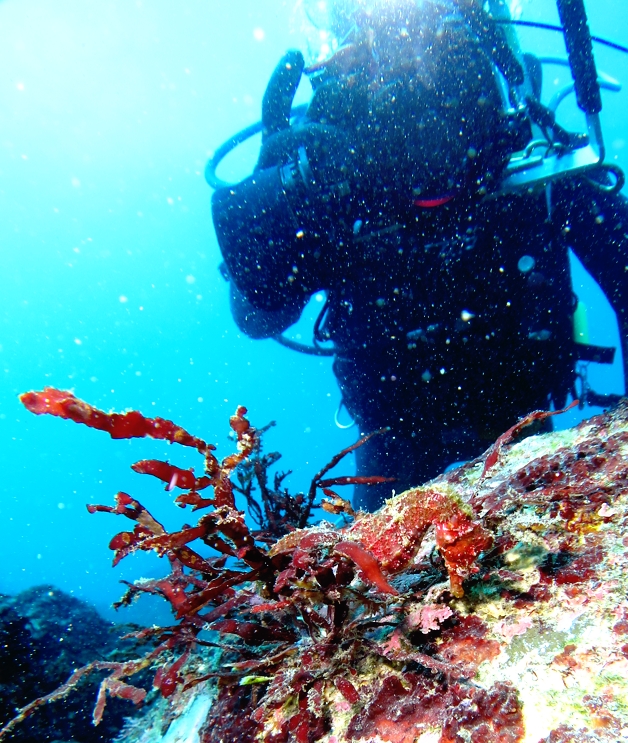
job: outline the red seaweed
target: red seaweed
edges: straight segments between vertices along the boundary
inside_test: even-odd
[[[273,553],[250,530],[241,511],[236,510],[232,475],[260,451],[260,433],[248,423],[245,407],[238,407],[229,424],[236,435],[238,451],[219,461],[214,455],[215,447],[164,418],[147,418],[135,410],[124,414],[103,412],[77,398],[73,393],[47,388],[42,391],[26,393],[19,398],[31,413],[58,416],[108,433],[113,439],[149,437],[196,448],[204,457],[204,476],[159,460],[141,460],[132,466],[135,472],[150,475],[168,484],[166,490],[179,488],[188,490],[176,498],[177,505],[194,509],[211,509],[194,524],[169,533],[138,500],[121,491],[115,497],[115,505],[87,505],[89,513],[103,512],[126,517],[135,523],[134,530],[118,532],[108,544],[114,553],[114,565],[137,550],[150,551],[168,559],[171,573],[163,578],[139,581],[129,585],[126,594],[115,606],[126,606],[143,592],[158,595],[168,601],[179,624],[172,627],[152,628],[149,635],[161,641],[156,650],[132,662],[111,665],[97,662],[76,672],[57,692],[22,709],[17,717],[0,731],[0,739],[44,703],[65,696],[85,676],[97,670],[110,671],[101,684],[94,714],[95,725],[101,720],[108,694],[141,703],[146,693],[123,680],[151,665],[155,670],[153,684],[166,698],[203,680],[184,671],[193,649],[208,643],[197,636],[207,624],[222,636],[239,638],[240,646],[228,646],[239,655],[241,671],[275,665],[288,655],[305,628],[308,633],[339,631],[348,617],[347,598],[335,599],[326,614],[314,609],[303,586],[303,565],[319,588],[325,586],[329,596],[351,583],[354,572],[339,564],[335,578],[331,565],[352,555],[376,587],[391,595],[397,592],[387,584],[373,557],[353,543],[334,557],[330,550],[341,538],[307,534],[300,549]],[[298,526],[304,526],[319,489],[328,492],[330,486],[382,482],[385,478],[344,476],[324,479],[325,474],[345,456],[366,441],[368,436],[340,453],[315,476],[307,497],[285,498],[286,518],[294,517]],[[324,726],[321,719],[303,708],[287,726],[297,739],[307,740],[309,730]],[[238,596],[234,588],[258,580],[265,602],[242,590]],[[219,557],[204,555],[188,545],[196,541],[219,553]],[[245,568],[227,569],[223,555],[237,558]],[[282,622],[262,619],[269,611],[283,616]],[[198,491],[213,487],[213,498],[201,498]],[[228,679],[233,672],[226,671],[220,675]],[[140,631],[136,637],[146,637],[146,631]],[[285,569],[285,558],[292,567]],[[248,613],[250,620],[240,618]]]
[[[48,414],[71,420],[108,433],[113,439],[123,439],[147,437],[164,440],[195,448],[203,454],[210,446],[203,440],[190,435],[187,431],[168,420],[160,418],[150,419],[135,410],[122,414],[104,412],[75,397],[73,393],[47,387],[41,392],[30,391],[21,395],[20,400],[29,411],[37,415]]]
[[[334,553],[347,556],[359,567],[364,580],[373,585],[382,593],[396,596],[400,593],[386,581],[379,564],[372,554],[357,543],[349,541],[343,541],[335,545],[334,549]]]
[[[570,405],[561,410],[553,411],[544,411],[540,410],[534,411],[527,415],[515,424],[498,438],[491,448],[485,460],[482,477],[485,477],[488,472],[497,462],[503,446],[511,442],[513,438],[519,434],[524,428],[537,421],[542,421],[552,416],[561,414],[571,409],[575,406],[579,404],[579,400],[574,400]]]
[[[175,487],[197,491],[207,488],[212,484],[210,478],[206,476],[199,478],[195,478],[193,470],[184,470],[168,463],[157,460],[142,460],[132,465],[132,469],[136,472],[142,474],[149,474],[167,483],[167,491],[173,490]]]

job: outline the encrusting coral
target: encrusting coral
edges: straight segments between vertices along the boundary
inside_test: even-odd
[[[169,533],[135,498],[119,492],[114,506],[88,506],[89,510],[123,515],[135,522],[134,531],[118,533],[111,542],[116,562],[136,550],[150,550],[169,559],[169,576],[130,585],[121,605],[148,591],[168,599],[178,623],[140,631],[138,640],[152,639],[152,649],[138,659],[115,665],[96,662],[76,672],[60,690],[24,708],[0,738],[44,702],[66,695],[88,672],[105,671],[93,719],[101,719],[107,694],[142,703],[147,692],[129,680],[139,669],[154,668],[153,686],[164,697],[124,736],[126,743],[164,741],[299,743],[361,741],[401,743],[551,743],[628,740],[628,612],[626,567],[628,551],[628,404],[570,430],[517,440],[529,424],[550,414],[537,411],[513,426],[483,456],[423,486],[395,496],[376,514],[359,514],[343,529],[324,523],[305,529],[318,487],[326,494],[325,510],[352,516],[350,506],[331,489],[356,479],[325,477],[330,467],[320,470],[307,496],[288,496],[277,477],[274,492],[267,480],[259,436],[240,407],[230,422],[238,440],[238,452],[218,462],[210,446],[167,420],[100,412],[68,393],[50,389],[21,396],[29,411],[61,416],[108,432],[116,439],[149,436],[196,448],[206,461],[202,477],[164,462],[144,460],[133,467],[167,482],[166,490],[183,489],[176,504],[205,511],[197,523]],[[264,508],[258,507],[258,531],[251,530],[235,503],[235,491],[251,499],[254,474],[262,491],[266,487]],[[212,498],[200,495],[211,486]]]

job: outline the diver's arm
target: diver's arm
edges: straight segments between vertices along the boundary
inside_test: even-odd
[[[349,175],[351,154],[347,136],[334,127],[311,123],[297,129],[277,134],[264,145],[257,172],[237,185],[216,190],[212,200],[213,220],[220,248],[231,280],[236,290],[232,305],[244,331],[271,336],[294,322],[311,294],[325,286],[333,251],[348,239],[350,198]],[[266,313],[266,321],[249,323],[253,309],[260,318]],[[263,327],[273,325],[272,332],[261,331]],[[274,323],[269,313],[279,313]]]
[[[308,297],[306,297],[300,302],[289,303],[277,310],[266,310],[254,307],[231,281],[230,292],[230,306],[233,318],[239,329],[254,339],[262,339],[277,336],[298,320]]]
[[[585,178],[564,180],[554,186],[554,216],[567,242],[605,293],[617,315],[622,347],[625,380],[628,380],[628,201],[624,195],[605,192]]]
[[[212,201],[213,218],[220,249],[232,282],[245,300],[254,308],[267,311],[276,311],[307,293],[306,274],[315,273],[316,263],[312,248],[312,236],[303,229],[292,208],[283,185],[279,167],[259,171],[235,186],[220,189],[214,193]]]
[[[316,122],[306,117],[292,124],[292,104],[304,67],[303,55],[297,51],[289,51],[280,60],[272,75],[264,95],[262,106],[262,147],[253,175],[234,186],[216,190],[212,200],[212,211],[217,238],[232,285],[232,310],[238,326],[253,337],[268,337],[282,331],[296,320],[313,291],[326,287],[325,275],[332,261],[329,253],[346,240],[349,232],[350,178],[353,171],[353,147],[347,134],[336,126]]]

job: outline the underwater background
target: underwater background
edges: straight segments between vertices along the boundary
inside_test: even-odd
[[[114,617],[110,605],[124,591],[118,582],[167,571],[153,556],[134,555],[113,570],[107,543],[123,525],[107,516],[88,515],[85,503],[112,503],[114,494],[122,489],[140,500],[169,527],[186,521],[152,479],[135,475],[128,465],[140,459],[169,457],[179,466],[202,466],[199,456],[150,440],[112,441],[106,435],[49,417],[33,417],[19,405],[17,394],[49,385],[68,390],[103,410],[136,408],[149,416],[163,416],[217,445],[219,458],[233,450],[227,420],[238,404],[247,405],[253,424],[278,423],[266,436],[266,448],[284,454],[279,466],[295,472],[285,481],[292,493],[307,487],[311,478],[336,452],[356,440],[357,429],[340,430],[333,421],[340,398],[329,360],[290,352],[271,340],[253,342],[238,331],[229,313],[228,286],[217,269],[221,259],[211,223],[210,192],[202,174],[208,157],[231,134],[257,120],[265,84],[283,51],[303,45],[304,39],[295,2],[236,0],[1,0],[0,17],[0,527],[5,558],[0,573],[0,593],[14,593],[42,583],[52,584],[92,604],[108,618]],[[628,56],[598,45],[595,50],[598,67],[625,84],[621,93],[603,93],[602,121],[609,160],[628,170]],[[574,261],[574,289],[587,307],[591,344],[619,345],[614,313],[595,284]],[[588,1],[591,32],[628,46],[628,5],[611,0]],[[596,392],[624,392],[619,347],[613,367],[589,366],[588,378]],[[523,49],[546,54],[564,54],[562,36],[545,31],[519,29]],[[255,140],[231,155],[218,173],[234,180],[248,175],[256,156]],[[554,0],[525,0],[516,7],[522,19],[557,23]],[[145,599],[118,619],[159,623],[162,609]],[[317,295],[290,336],[307,342],[323,298]],[[569,127],[582,127],[582,118],[571,100],[560,109],[559,121]],[[552,68],[545,76],[546,93],[566,82],[565,72]],[[556,423],[563,428],[599,410],[591,408],[563,415]],[[307,101],[309,84],[305,81],[298,97]],[[337,472],[349,474],[353,465],[349,459]]]

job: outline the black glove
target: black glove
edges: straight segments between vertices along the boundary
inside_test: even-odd
[[[335,201],[342,211],[342,199],[350,193],[350,182],[354,169],[352,144],[348,136],[337,127],[308,120],[307,116],[291,126],[290,122],[293,100],[301,78],[304,65],[303,55],[298,51],[288,51],[274,70],[264,95],[262,105],[262,147],[255,171],[259,172],[276,166],[280,168],[282,182],[288,197],[296,213],[319,208],[324,204],[333,206]],[[338,214],[330,214],[334,219]]]

